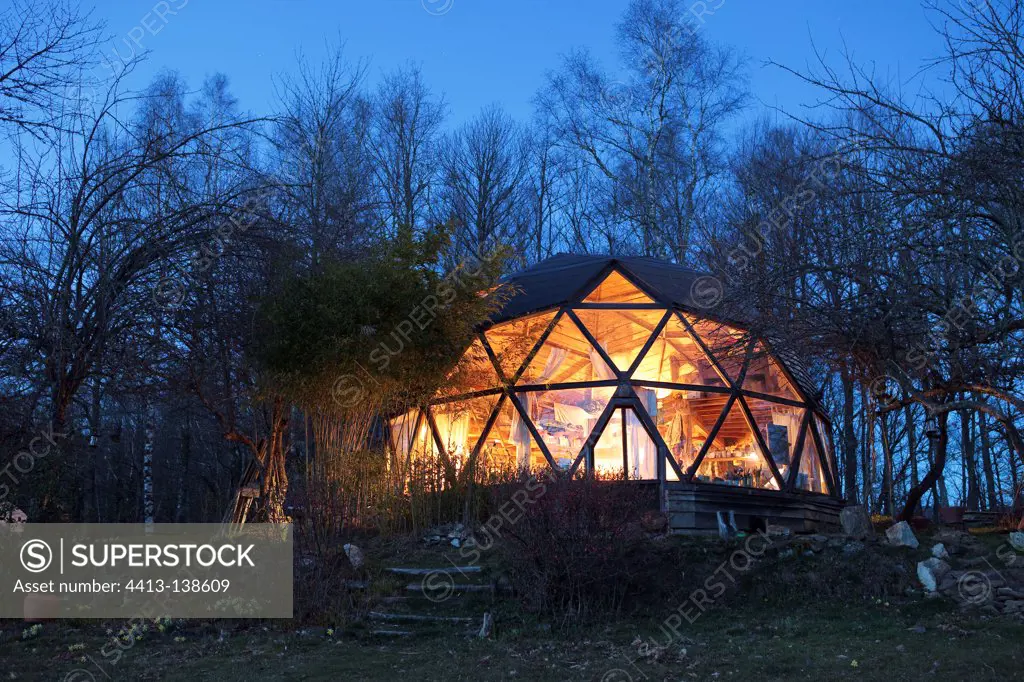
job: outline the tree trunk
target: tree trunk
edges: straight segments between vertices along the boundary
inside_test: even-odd
[[[919,485],[919,476],[917,454],[916,450],[917,446],[916,430],[916,426],[913,415],[913,406],[909,404],[905,407],[905,415],[908,444],[908,454],[911,478],[911,488],[915,487]],[[911,509],[911,515],[915,514],[917,509]]]
[[[984,472],[986,488],[990,509],[998,509],[1002,502],[997,493],[996,486],[996,480],[998,480],[998,470],[993,470],[993,461],[991,449],[991,436],[985,413],[978,413],[978,421],[981,445],[982,463]]]
[[[154,523],[155,505],[153,486],[153,457],[155,445],[156,425],[156,411],[154,405],[147,399],[145,409],[145,413],[142,476],[142,485],[143,491],[142,500],[144,524],[150,525]]]
[[[943,412],[937,416],[939,428],[939,435],[935,442],[934,453],[934,458],[929,470],[919,484],[911,489],[908,493],[907,500],[903,510],[896,520],[909,521],[914,509],[916,509],[925,493],[939,482],[946,462],[948,439],[948,413]]]
[[[285,511],[285,502],[288,486],[288,481],[285,465],[286,448],[285,437],[288,421],[283,399],[275,398],[273,403],[270,432],[267,438],[261,442],[257,455],[263,470],[260,493],[262,505],[257,520],[266,523],[283,523],[288,521]]]
[[[186,522],[186,511],[189,505],[188,494],[191,483],[189,476],[189,470],[192,446],[190,424],[190,418],[187,414],[180,430],[181,446],[179,465],[180,483],[177,493],[175,508],[175,522],[180,523]]]
[[[851,504],[856,504],[858,499],[857,476],[858,467],[856,454],[857,450],[857,440],[854,423],[854,385],[847,366],[844,366],[841,375],[843,395],[843,451],[845,463],[845,495]]]
[[[867,392],[862,386],[860,394],[864,417],[862,426],[863,434],[864,450],[862,464],[863,492],[862,499],[869,508],[869,512],[873,512],[873,480],[875,468],[875,438],[874,427],[875,415],[867,396]]]
[[[981,498],[974,444],[973,425],[973,412],[960,412],[961,432],[961,449],[966,477],[966,503],[967,509],[978,511],[981,506]]]
[[[890,516],[895,514],[895,508],[893,486],[893,455],[889,439],[887,414],[882,414],[880,421],[880,435],[884,461],[883,486],[881,503],[883,508],[882,513]]]

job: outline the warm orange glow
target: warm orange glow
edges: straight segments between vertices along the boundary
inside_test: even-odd
[[[833,466],[823,419],[806,419],[808,409],[790,377],[764,343],[754,341],[742,330],[685,313],[628,305],[651,305],[653,300],[624,278],[613,272],[584,299],[587,303],[624,304],[624,309],[575,307],[578,323],[563,309],[554,328],[540,341],[557,312],[550,311],[499,324],[484,332],[506,382],[519,375],[514,386],[505,385],[481,340],[475,340],[450,375],[430,410],[443,451],[458,465],[477,451],[483,470],[535,470],[549,466],[545,449],[556,467],[565,469],[585,459],[586,445],[602,419],[606,422],[592,445],[592,467],[599,476],[638,479],[656,479],[660,445],[684,473],[695,469],[695,481],[778,490],[792,481],[797,488],[827,494],[826,467]],[[424,419],[413,439],[408,432],[418,413],[413,411],[390,422],[398,457],[437,456],[434,434]],[[806,423],[817,428],[825,448],[823,465],[811,430],[801,439]],[[663,466],[667,480],[678,480],[670,462]],[[628,374],[629,387],[616,388],[622,372]],[[791,471],[800,454],[799,470]],[[656,429],[653,438],[644,425]]]

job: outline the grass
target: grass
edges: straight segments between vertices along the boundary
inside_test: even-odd
[[[650,556],[664,555],[657,573],[665,578],[627,601],[620,617],[565,633],[546,626],[508,599],[493,605],[482,593],[440,604],[390,605],[384,610],[479,616],[487,608],[497,615],[494,637],[485,641],[463,635],[466,628],[442,625],[420,629],[421,636],[405,639],[376,637],[367,622],[330,632],[326,627],[300,627],[289,621],[180,621],[161,631],[157,628],[118,639],[124,622],[50,621],[24,639],[25,623],[0,620],[0,680],[204,680],[250,682],[263,679],[310,680],[599,680],[609,682],[669,680],[918,680],[923,678],[969,680],[1013,680],[1024,666],[1024,623],[960,611],[950,600],[925,598],[912,588],[915,562],[929,555],[930,541],[923,537],[922,548],[912,551],[879,545],[849,556],[838,549],[788,558],[768,557],[692,624],[675,617],[677,634],[669,639],[663,624],[675,613],[696,614],[686,601],[734,548],[711,540],[674,538],[647,548]],[[447,545],[425,547],[416,537],[367,543],[368,573],[377,576],[371,602],[389,593],[404,593],[405,578],[380,574],[387,565],[431,567],[467,563],[463,554]],[[983,533],[978,551],[987,555],[1005,540],[1005,535]],[[497,553],[483,553],[478,561],[491,576],[501,571]]]
[[[21,641],[22,624],[8,621],[3,624],[0,656],[10,680],[58,679],[91,680],[86,676],[66,678],[74,670],[83,669],[99,679],[152,680],[213,680],[229,682],[259,679],[320,680],[350,679],[371,680],[415,679],[420,680],[603,680],[607,682],[671,679],[735,679],[782,680],[819,679],[896,680],[936,679],[991,680],[1012,678],[1024,665],[1024,626],[1017,622],[963,615],[940,600],[920,600],[898,605],[877,603],[841,608],[825,603],[802,604],[787,612],[762,605],[729,604],[679,628],[679,636],[668,642],[659,622],[671,609],[650,619],[614,623],[567,636],[499,629],[494,640],[428,637],[397,641],[327,634],[324,628],[292,630],[271,623],[242,625],[222,633],[219,624],[189,624],[168,633],[151,632],[125,646],[119,659],[99,653],[112,639],[105,631],[119,624],[85,623],[46,623],[38,637]]]

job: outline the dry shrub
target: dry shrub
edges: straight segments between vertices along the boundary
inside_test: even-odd
[[[657,486],[619,482],[553,480],[545,482],[544,489],[516,507],[523,512],[515,515],[501,532],[503,553],[512,587],[527,609],[553,619],[562,628],[585,624],[601,616],[618,614],[626,596],[637,590],[646,579],[644,537],[640,522],[644,512],[657,508]]]
[[[343,549],[345,544],[353,539],[344,535],[340,527],[320,524],[307,517],[302,524],[295,524],[295,559],[293,567],[294,601],[294,618],[297,623],[312,625],[339,626],[358,619],[368,609],[365,590],[356,589],[353,584],[366,578],[363,572],[354,569]]]

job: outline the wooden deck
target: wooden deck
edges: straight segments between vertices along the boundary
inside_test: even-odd
[[[843,505],[842,501],[831,497],[809,493],[794,493],[712,484],[694,484],[678,482],[665,482],[662,489],[662,509],[668,517],[671,532],[686,534],[718,533],[716,512],[734,512],[738,529],[752,531],[770,524],[785,526],[796,532],[823,532],[836,529],[839,525],[839,513]]]

